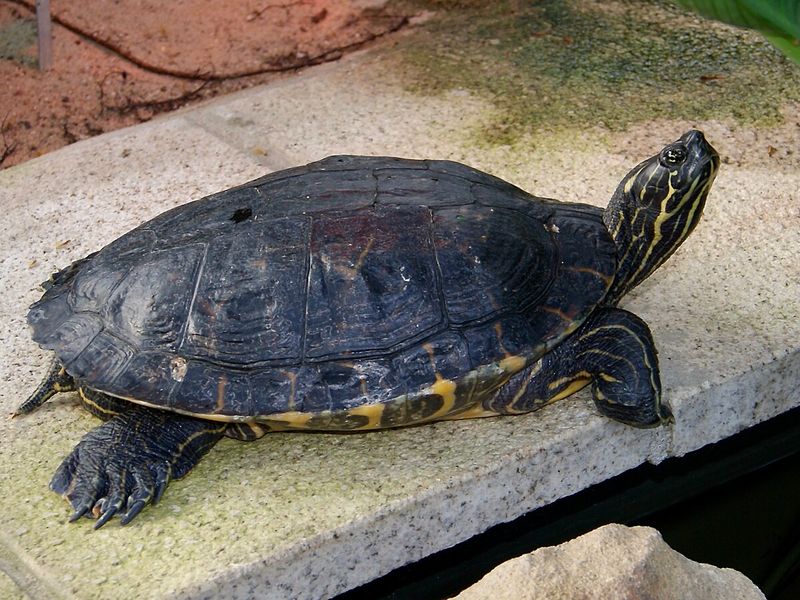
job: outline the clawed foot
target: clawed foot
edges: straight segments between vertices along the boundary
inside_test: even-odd
[[[73,522],[84,516],[97,518],[94,529],[102,528],[114,515],[119,515],[122,526],[129,523],[149,504],[157,504],[170,480],[184,476],[224,433],[224,425],[139,407],[135,407],[125,413],[117,416],[87,434],[58,468],[49,487],[70,502],[74,511],[69,521]]]
[[[171,466],[167,460],[148,461],[145,457],[135,460],[117,444],[110,440],[103,429],[111,423],[107,423],[87,435],[61,464],[50,483],[50,488],[70,502],[74,510],[69,520],[73,522],[84,516],[97,518],[94,529],[102,527],[110,518],[117,514],[121,515],[121,524],[125,525],[138,515],[147,504],[157,504],[170,480]]]

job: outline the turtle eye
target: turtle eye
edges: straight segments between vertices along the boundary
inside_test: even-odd
[[[662,154],[662,160],[665,165],[670,166],[677,166],[683,163],[686,159],[688,155],[686,148],[682,146],[673,146],[673,147],[666,148]]]

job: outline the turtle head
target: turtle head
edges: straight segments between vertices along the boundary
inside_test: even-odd
[[[622,296],[645,279],[673,253],[692,231],[701,216],[707,195],[716,175],[719,165],[719,157],[700,131],[692,130],[664,148],[656,155],[636,166],[621,182],[604,213],[604,221],[615,242],[618,256],[618,270],[613,284],[605,301],[615,305]]]

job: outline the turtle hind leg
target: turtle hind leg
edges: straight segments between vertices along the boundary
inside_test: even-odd
[[[58,359],[54,358],[43,380],[34,392],[10,415],[14,417],[31,413],[38,408],[55,394],[65,392],[75,391],[77,387],[72,377],[68,374],[63,366]]]
[[[116,514],[121,515],[121,524],[127,524],[148,504],[156,504],[170,480],[180,478],[187,474],[224,434],[227,424],[188,417],[164,411],[133,405],[127,410],[111,418],[102,425],[86,434],[56,471],[50,484],[50,489],[68,499],[74,511],[69,521],[74,521],[87,514],[97,518],[95,529],[101,527]]]
[[[515,375],[489,400],[487,408],[493,412],[504,414],[516,414],[533,411],[544,405],[568,396],[591,383],[595,403],[601,413],[616,420],[639,427],[653,427],[673,420],[669,411],[661,402],[661,387],[657,355],[649,328],[640,318],[629,312],[615,308],[600,308],[587,319],[578,330],[540,359]]]

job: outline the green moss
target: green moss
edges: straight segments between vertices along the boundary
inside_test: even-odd
[[[800,70],[754,33],[706,21],[662,0],[606,0],[588,1],[566,0],[514,1],[482,3],[440,0],[423,4],[439,9],[435,17],[418,30],[402,53],[400,68],[408,87],[417,93],[434,94],[453,89],[466,89],[490,100],[498,111],[479,136],[491,144],[513,143],[520,135],[540,130],[581,129],[597,125],[619,131],[634,123],[658,119],[727,120],[745,124],[770,125],[780,122],[780,107],[790,101],[800,101]]]
[[[34,20],[18,19],[0,26],[0,59],[7,59],[14,60],[28,66],[36,66],[36,57],[30,54],[32,46],[34,53],[37,39],[36,26]]]

